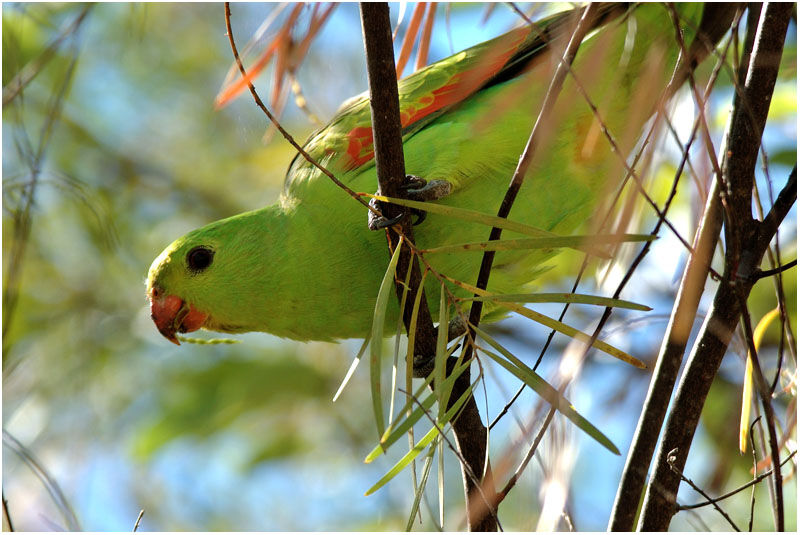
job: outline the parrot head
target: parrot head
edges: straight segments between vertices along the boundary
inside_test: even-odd
[[[161,334],[176,345],[180,344],[176,336],[176,332],[189,332],[200,329],[209,317],[209,313],[198,309],[196,305],[182,297],[187,289],[191,293],[191,279],[200,276],[212,266],[216,250],[212,246],[205,244],[195,245],[193,240],[183,238],[174,242],[155,259],[149,270],[147,282],[147,295],[150,305],[151,317]]]
[[[264,242],[255,231],[261,225],[252,225],[256,212],[250,212],[216,222],[191,232],[173,242],[154,260],[149,270],[146,285],[146,295],[150,305],[151,317],[160,333],[173,343],[180,345],[176,333],[191,332],[201,328],[223,332],[240,332],[252,330],[242,312],[242,305],[252,293],[252,285],[261,283],[255,276],[257,262],[249,261],[263,256],[263,249],[258,245]]]

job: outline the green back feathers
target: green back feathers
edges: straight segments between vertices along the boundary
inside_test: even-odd
[[[576,9],[558,13],[533,25],[515,29],[489,41],[477,45],[421,69],[398,82],[401,119],[404,136],[412,135],[440,116],[478,92],[508,81],[524,73],[536,56],[545,53],[553,42],[561,43],[575,25]],[[311,135],[304,148],[310,156],[335,172],[349,174],[362,172],[375,161],[368,94],[364,93],[345,102],[329,124]],[[291,191],[294,182],[316,176],[314,166],[298,154],[290,166],[285,187],[287,193]],[[627,8],[621,4],[602,4],[594,27],[598,27],[623,14]]]

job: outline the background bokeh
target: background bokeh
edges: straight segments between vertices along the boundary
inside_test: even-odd
[[[293,151],[279,136],[268,136],[266,119],[246,94],[218,112],[212,103],[232,62],[221,4],[2,4],[3,21],[3,492],[15,530],[130,530],[143,508],[142,530],[403,530],[414,496],[408,471],[371,497],[362,496],[405,451],[403,441],[372,465],[361,462],[375,444],[366,364],[362,364],[338,401],[331,401],[361,342],[297,344],[264,334],[240,335],[240,345],[170,345],[153,327],[143,293],[148,264],[172,239],[207,222],[275,202]],[[537,525],[543,469],[556,452],[573,454],[568,509],[576,530],[604,530],[623,462],[558,418],[539,454],[500,511],[506,530],[531,530]],[[737,437],[744,351],[736,339],[714,386],[686,468],[689,477],[715,495],[750,480],[751,457],[737,454]],[[334,11],[297,75],[312,111],[325,121],[342,100],[367,89],[357,5],[344,4]],[[665,235],[654,248],[623,297],[653,306],[652,313],[615,314],[605,339],[651,363],[658,350],[686,255],[674,239]],[[573,404],[626,452],[650,375],[594,354],[567,393]],[[432,61],[503,32],[520,19],[507,5],[440,5],[430,52]],[[796,160],[796,28],[792,22],[765,143],[776,192]],[[513,317],[493,327],[493,332],[529,363],[536,359],[548,331]],[[499,454],[520,437],[519,425],[543,407],[535,395],[527,391],[492,431],[492,454]],[[501,370],[487,365],[486,389],[476,395],[485,417],[496,415],[520,384]],[[462,528],[463,500],[457,460],[445,453],[445,529]],[[251,36],[276,5],[234,3],[232,20],[240,46]],[[685,187],[670,220],[688,237],[701,206],[693,187]],[[672,529],[727,529],[727,524],[709,508],[676,515]],[[718,145],[733,89],[723,81],[709,109]],[[303,140],[315,126],[290,102],[282,120],[295,137]],[[776,305],[771,282],[758,283],[750,302],[756,320]],[[435,530],[438,506],[434,471],[417,529]],[[796,210],[780,229],[782,259],[796,258]],[[756,530],[770,530],[772,525],[766,486],[756,488]],[[761,349],[769,378],[774,374],[779,332],[774,327]],[[750,495],[748,491],[726,501],[727,508],[746,526]],[[569,323],[589,330],[600,314],[594,309],[574,307]],[[788,529],[796,529],[796,485],[791,476],[786,487]],[[568,290],[579,258],[565,255],[557,290]],[[552,376],[567,340],[557,338],[540,373]],[[677,148],[667,145],[655,173],[671,179]],[[796,328],[796,274],[790,270],[784,278],[792,321]],[[8,84],[18,76],[31,76],[23,91],[6,104]],[[685,137],[690,127],[680,114],[693,112],[685,96],[676,108],[676,124]],[[775,400],[780,418],[791,416],[790,395]],[[590,292],[614,287],[619,273],[605,283],[585,285]],[[696,502],[699,496],[683,488],[679,502]],[[541,306],[536,309],[557,317],[560,306]],[[257,82],[266,96],[268,79]],[[767,191],[762,170],[758,182]]]

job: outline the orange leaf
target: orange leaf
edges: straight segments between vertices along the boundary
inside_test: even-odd
[[[298,17],[303,7],[301,3],[294,8],[287,21],[279,33],[262,54],[255,64],[248,69],[245,77],[238,78],[234,83],[220,91],[215,101],[215,109],[219,110],[228,104],[241,93],[244,89],[250,85],[255,77],[262,72],[280,46],[285,43],[289,37],[291,29]]]
[[[403,71],[412,51],[414,42],[418,33],[421,20],[425,10],[426,3],[422,2],[416,5],[408,28],[404,37],[397,63],[397,79],[402,78]]]
[[[431,2],[428,7],[425,24],[418,48],[417,59],[415,66],[415,70],[418,70],[427,64],[427,60],[433,25],[435,18],[437,3],[435,2]]]

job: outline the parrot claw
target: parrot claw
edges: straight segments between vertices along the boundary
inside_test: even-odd
[[[412,175],[406,175],[406,181],[402,187],[406,194],[407,199],[422,202],[437,200],[450,194],[451,190],[451,184],[445,180],[432,180],[429,182],[423,178]],[[378,230],[389,227],[399,222],[405,214],[405,212],[395,217],[390,219],[383,216],[377,216],[374,212],[370,211],[368,215],[368,226],[370,230]],[[422,210],[411,208],[411,213],[417,217],[413,224],[418,225],[425,220],[427,213]],[[369,204],[373,208],[380,212],[383,203],[373,198]]]
[[[467,332],[467,323],[463,317],[459,314],[450,321],[448,325],[448,342],[453,340],[457,338]]]
[[[403,187],[407,194],[407,199],[423,202],[437,200],[449,195],[451,191],[451,185],[448,181],[439,179],[428,181],[422,178],[412,175],[406,175],[406,182]]]
[[[415,355],[413,361],[413,378],[425,378],[433,372],[435,359],[429,356]],[[467,332],[467,324],[464,318],[460,314],[451,320],[448,325],[448,343],[461,336]]]
[[[374,231],[390,227],[395,224],[399,223],[401,219],[405,216],[405,212],[393,218],[387,218],[381,215],[377,215],[371,209],[368,213],[368,228]],[[375,199],[371,199],[369,203],[370,207],[379,212],[382,212],[383,203]]]

